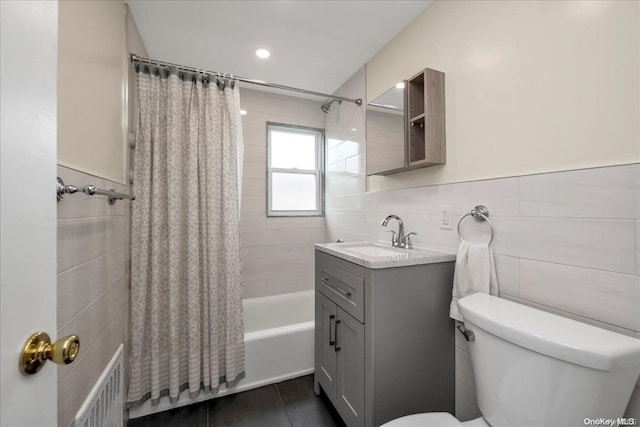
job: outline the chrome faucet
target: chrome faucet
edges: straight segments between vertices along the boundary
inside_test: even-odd
[[[405,235],[404,232],[404,225],[402,220],[399,216],[391,214],[384,218],[380,225],[386,227],[390,219],[394,219],[397,220],[399,226],[397,235],[395,231],[389,230],[392,234],[392,241],[391,243],[393,247],[405,248],[412,249],[413,247],[411,240],[411,235],[415,235],[418,233],[412,232]]]

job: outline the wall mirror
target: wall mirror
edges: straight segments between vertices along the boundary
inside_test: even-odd
[[[366,165],[367,175],[382,175],[392,173],[405,168],[405,148],[405,137],[406,122],[405,118],[406,102],[406,82],[403,81],[390,89],[367,105],[366,127],[367,157]]]

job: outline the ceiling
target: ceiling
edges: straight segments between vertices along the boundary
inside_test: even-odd
[[[432,0],[387,1],[151,1],[127,0],[143,40],[151,58],[270,82],[327,93],[332,93],[430,4]],[[261,46],[271,50],[271,58],[260,60],[253,52]]]

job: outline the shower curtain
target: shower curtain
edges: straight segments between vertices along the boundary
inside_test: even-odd
[[[238,157],[242,152],[242,143],[238,87],[231,80],[168,68],[137,64],[138,124],[134,156],[134,190],[137,197],[132,209],[131,238],[131,338],[129,408],[150,399],[154,405],[165,394],[174,402],[185,388],[192,399],[202,391],[215,391],[221,384],[232,385],[244,376],[245,359],[240,266],[239,217],[240,164]]]

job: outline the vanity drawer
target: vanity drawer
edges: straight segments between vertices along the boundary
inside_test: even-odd
[[[364,268],[355,264],[349,262],[320,252],[316,252],[316,288],[340,307],[359,321],[364,324]]]
[[[352,275],[363,279],[364,277],[365,268],[352,262],[344,260],[344,259],[316,250],[316,266],[320,265],[320,263],[329,264],[333,265],[347,272]]]

